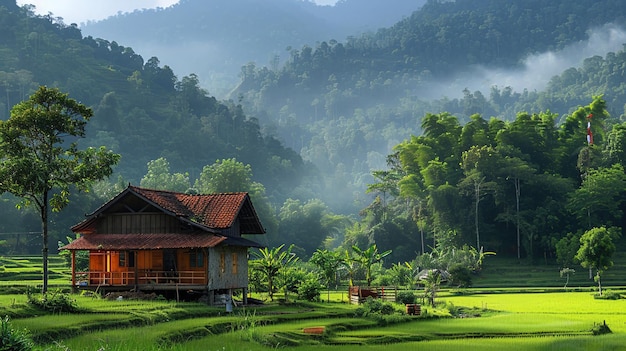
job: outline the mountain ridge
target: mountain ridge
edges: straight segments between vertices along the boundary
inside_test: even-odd
[[[177,71],[185,74],[196,73],[201,79],[201,84],[217,97],[224,97],[236,83],[240,68],[249,62],[278,66],[289,54],[287,48],[307,44],[312,45],[318,40],[341,39],[392,24],[412,11],[418,9],[424,1],[398,0],[352,0],[340,1],[334,6],[319,6],[307,1],[289,0],[248,0],[214,1],[184,0],[170,7],[161,9],[137,10],[131,13],[114,16],[102,21],[86,23],[81,29],[85,35],[96,37],[111,38],[140,52],[149,52]],[[136,28],[147,28],[142,31]]]

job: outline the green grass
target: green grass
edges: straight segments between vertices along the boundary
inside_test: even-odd
[[[29,306],[24,292],[26,286],[38,286],[41,278],[40,258],[0,259],[2,282],[4,294],[0,294],[0,315],[8,315],[16,327],[29,329],[40,350],[120,350],[175,351],[198,350],[268,350],[297,347],[298,351],[350,350],[358,345],[359,350],[379,350],[384,343],[385,351],[414,349],[437,350],[591,350],[618,349],[626,344],[626,300],[594,300],[595,282],[588,280],[584,270],[578,271],[575,279],[571,279],[569,292],[563,292],[564,279],[559,276],[556,265],[529,265],[506,259],[488,260],[482,275],[475,279],[476,288],[462,290],[443,288],[437,299],[442,303],[436,310],[423,306],[422,310],[429,318],[396,315],[382,324],[380,320],[353,316],[357,307],[348,304],[346,291],[330,292],[330,302],[286,304],[270,303],[258,308],[236,308],[234,313],[226,314],[223,307],[212,307],[196,303],[179,303],[164,301],[105,300],[88,296],[72,295],[81,312],[72,314],[49,314]],[[620,274],[625,270],[621,253],[612,276],[605,274],[604,284],[626,295],[626,289],[618,290],[624,283]],[[67,291],[69,280],[63,261],[55,257],[53,270],[60,278],[53,280]],[[591,336],[593,325],[604,322],[612,329],[613,335]],[[303,328],[323,325],[327,329],[323,335],[303,334]],[[451,318],[449,311],[465,313],[471,318]],[[324,290],[320,296],[325,302],[328,295]],[[396,305],[396,311],[404,310],[404,305]],[[14,280],[14,276],[25,277],[18,281]],[[254,295],[265,300],[264,295]]]
[[[561,267],[553,260],[537,260],[532,264],[526,260],[519,261],[514,258],[491,256],[486,258],[481,274],[473,279],[473,287],[489,287],[493,288],[502,287],[564,287],[566,280],[559,274]],[[603,286],[624,286],[626,282],[623,277],[626,270],[626,253],[618,250],[613,257],[614,265],[602,275]],[[584,288],[597,285],[593,280],[589,278],[588,270],[577,265],[569,268],[575,269],[575,273],[570,275],[569,288]]]
[[[232,315],[224,316],[223,310],[193,303],[176,303],[160,301],[112,301],[76,296],[77,302],[86,313],[75,315],[57,315],[15,319],[16,326],[30,329],[38,341],[53,345],[52,340],[62,340],[63,345],[71,350],[96,349],[103,347],[107,350],[193,350],[210,345],[217,350],[239,349],[264,350],[283,344],[298,344],[300,350],[338,350],[347,344],[358,344],[365,348],[382,343],[390,350],[415,346],[430,349],[455,349],[455,345],[482,348],[488,339],[488,345],[516,345],[516,349],[526,349],[519,346],[540,350],[575,346],[579,349],[590,349],[616,345],[626,341],[626,300],[611,301],[594,299],[589,292],[549,293],[497,293],[462,295],[442,294],[441,300],[447,302],[448,307],[465,306],[483,312],[480,318],[419,319],[384,327],[377,326],[372,320],[348,317],[355,307],[338,303],[274,305],[257,309],[239,309]],[[16,311],[26,308],[24,295],[0,296],[0,306],[11,306]],[[330,331],[323,342],[302,334],[302,328],[323,325]],[[606,321],[616,334],[599,337],[575,335],[589,335],[593,324]],[[264,346],[258,342],[264,340],[275,344]],[[245,319],[254,320],[245,325]],[[268,340],[267,335],[276,336]]]

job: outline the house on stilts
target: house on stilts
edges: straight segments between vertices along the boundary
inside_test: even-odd
[[[246,304],[248,284],[248,249],[263,246],[242,236],[265,234],[248,193],[231,193],[196,195],[149,189],[129,185],[127,188],[70,229],[81,236],[59,250],[70,250],[72,259],[72,286],[76,289],[98,290],[104,293],[127,291],[155,292],[169,295],[173,293],[206,296],[210,304],[219,304],[236,292],[241,292],[241,297]],[[76,270],[76,255],[78,251],[89,251],[89,266],[87,271]]]

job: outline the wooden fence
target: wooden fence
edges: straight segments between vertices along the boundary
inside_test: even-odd
[[[368,298],[381,299],[384,301],[395,302],[397,294],[397,287],[393,286],[370,287],[352,286],[349,289],[350,304],[359,304],[364,302]]]

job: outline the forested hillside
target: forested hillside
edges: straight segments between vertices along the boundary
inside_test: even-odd
[[[626,54],[620,41],[626,9],[619,1],[573,1],[497,0],[429,1],[422,9],[391,27],[372,33],[293,48],[285,65],[244,65],[241,80],[228,102],[218,101],[201,87],[200,78],[193,73],[179,78],[171,68],[155,57],[146,60],[129,47],[120,45],[115,38],[95,39],[49,16],[40,17],[8,0],[0,0],[0,119],[8,118],[10,107],[41,84],[57,86],[96,111],[86,140],[89,145],[105,145],[123,155],[115,179],[106,184],[97,184],[91,194],[75,198],[65,212],[74,218],[55,217],[54,225],[61,240],[67,227],[103,200],[95,195],[110,194],[128,181],[179,190],[220,191],[214,179],[233,180],[232,174],[241,175],[270,233],[267,245],[294,244],[293,252],[306,259],[319,247],[331,250],[378,245],[381,251],[393,250],[388,262],[412,261],[418,253],[423,260],[445,253],[486,249],[526,259],[560,260],[571,266],[571,250],[584,230],[597,226],[624,226],[626,183],[624,125]],[[561,51],[575,57],[582,42],[602,48],[602,55],[591,55],[578,67],[563,66],[547,84],[546,90],[515,89],[495,82],[487,91],[461,88],[448,97],[441,88],[472,86],[487,69],[522,72],[529,56]],[[1,203],[0,232],[37,231],[31,213],[10,211],[17,201],[4,196]],[[614,51],[604,47],[594,32],[607,33],[619,44]],[[587,143],[587,122],[591,121],[594,143]]]
[[[306,198],[312,197],[320,183],[312,167],[306,164],[296,152],[283,146],[276,138],[263,134],[258,121],[245,115],[236,103],[218,101],[199,86],[198,76],[192,74],[180,78],[166,65],[162,65],[156,56],[145,60],[131,48],[122,46],[113,41],[83,37],[78,27],[65,25],[48,16],[35,16],[28,7],[20,8],[11,0],[1,0],[0,5],[0,117],[7,120],[11,106],[25,99],[40,85],[57,87],[94,110],[94,117],[87,127],[88,133],[84,146],[104,145],[123,156],[113,178],[113,182],[138,184],[147,172],[147,162],[163,157],[169,162],[168,172],[181,174],[193,181],[200,177],[204,167],[223,159],[233,159],[250,166],[253,171],[252,180],[265,186],[267,199],[278,207],[295,192]],[[25,211],[14,217],[15,210],[1,211],[0,232],[38,231],[38,225],[24,227],[20,217],[29,216]],[[94,207],[85,204],[76,211],[67,210],[74,218],[55,223],[54,230],[63,233]],[[15,202],[4,197],[1,205],[7,209],[14,207]],[[272,217],[266,220],[267,225],[273,222],[273,212],[267,212]],[[102,199],[90,199],[91,203],[96,203]]]
[[[341,0],[334,6],[319,6],[309,1],[295,0],[183,0],[174,6],[163,9],[146,9],[111,17],[103,21],[86,23],[80,27],[86,35],[104,38],[112,38],[140,52],[149,52],[158,57],[177,72],[196,73],[200,78],[203,87],[207,88],[212,95],[225,96],[237,82],[241,67],[249,62],[277,67],[282,64],[281,60],[289,56],[287,47],[298,47],[305,44],[312,45],[319,41],[332,39],[343,40],[348,36],[390,26],[418,9],[426,0]]]
[[[511,121],[519,111],[540,112],[548,109],[559,114],[568,113],[572,107],[589,102],[593,94],[605,93],[611,97],[609,112],[620,114],[626,98],[613,99],[612,89],[621,83],[618,79],[590,81],[586,88],[579,87],[562,94],[550,95],[562,85],[556,80],[550,85],[551,93],[543,94],[533,90],[515,91],[505,79],[493,79],[486,91],[468,89],[487,79],[486,70],[500,70],[502,77],[509,72],[524,72],[524,60],[533,54],[563,50],[571,56],[579,54],[574,49],[582,42],[592,39],[592,32],[622,32],[626,9],[620,1],[611,0],[551,1],[516,0],[500,1],[465,0],[461,1],[430,1],[411,16],[391,27],[343,41],[323,41],[314,46],[306,45],[292,50],[290,60],[280,69],[249,64],[243,70],[241,83],[231,96],[241,100],[247,112],[272,127],[285,143],[301,153],[304,158],[316,164],[327,177],[328,186],[345,200],[362,191],[368,182],[371,169],[383,167],[385,156],[393,147],[411,134],[421,135],[419,120],[427,113],[448,112],[457,115],[461,123],[467,122],[472,114],[479,113],[487,119],[493,115]],[[598,57],[587,62],[582,69],[588,70],[602,59]],[[571,71],[562,83],[574,82]],[[570,68],[564,65],[556,74]],[[617,52],[622,44],[614,44]]]

